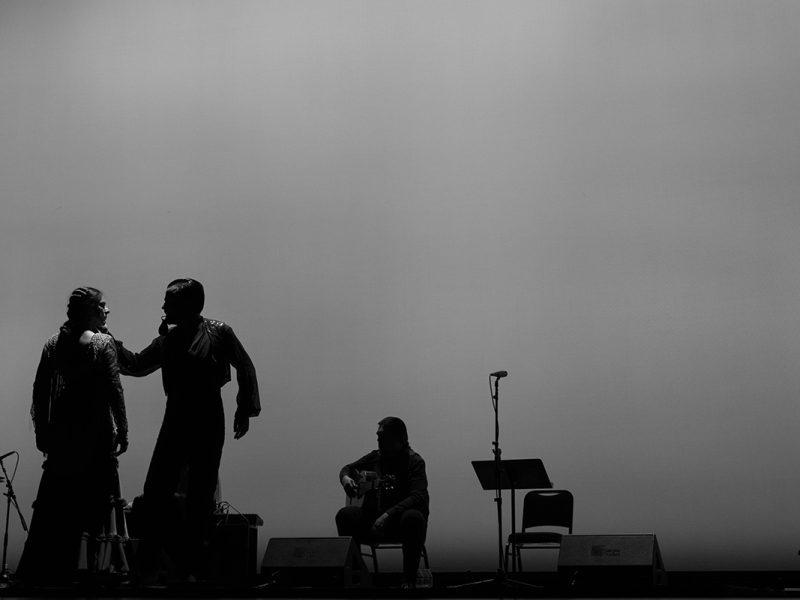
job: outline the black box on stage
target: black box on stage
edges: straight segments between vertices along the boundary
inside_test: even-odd
[[[563,535],[558,560],[558,572],[568,586],[616,586],[621,587],[662,585],[666,583],[666,575],[656,536],[652,534],[626,534],[622,535]]]
[[[271,538],[268,543],[261,568],[261,576],[285,587],[327,587],[331,588],[367,586],[370,582],[370,575],[364,563],[359,546],[352,537],[323,537],[319,538]]]
[[[215,513],[213,517],[213,529],[209,542],[208,571],[199,575],[205,579],[228,584],[244,584],[251,583],[257,578],[258,556],[258,527],[263,526],[263,521],[258,514],[233,513],[229,514]],[[130,540],[127,546],[132,569],[138,564],[139,538],[142,534],[143,525],[141,512],[137,512],[135,500],[133,507],[128,507],[124,510]],[[174,553],[176,548],[183,548],[188,534],[186,523],[181,513],[177,511],[168,515],[175,527],[168,535],[176,539],[167,540],[167,545]],[[173,563],[163,562],[159,563],[159,569],[169,572],[174,566],[174,556]]]
[[[232,584],[244,584],[251,583],[256,579],[258,559],[257,551],[258,545],[258,527],[263,525],[263,520],[256,514],[247,514],[232,513],[230,514],[214,514],[214,529],[210,542],[211,564],[211,580]]]

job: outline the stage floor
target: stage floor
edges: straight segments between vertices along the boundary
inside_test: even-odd
[[[249,585],[229,585],[201,584],[139,587],[123,581],[113,583],[76,585],[53,587],[24,587],[13,585],[0,588],[0,597],[8,600],[38,598],[88,598],[107,597],[122,600],[129,598],[259,598],[282,599],[313,598],[318,600],[347,598],[368,599],[399,598],[439,598],[453,600],[473,598],[781,598],[800,598],[800,572],[690,572],[668,573],[666,581],[656,586],[649,581],[627,577],[624,573],[601,579],[565,582],[554,573],[521,574],[514,581],[499,584],[494,573],[433,573],[433,587],[401,591],[397,574],[382,574],[365,586],[347,587],[324,581],[297,581],[292,586],[255,582]],[[481,581],[485,583],[469,585]]]

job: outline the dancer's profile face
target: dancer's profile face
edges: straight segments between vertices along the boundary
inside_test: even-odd
[[[107,317],[110,311],[105,298],[101,298],[89,322],[89,327],[93,330],[99,330],[105,328],[107,321]]]
[[[164,302],[162,306],[164,312],[166,323],[173,324],[177,323],[181,316],[181,312],[176,293],[172,292],[168,289],[165,295]]]

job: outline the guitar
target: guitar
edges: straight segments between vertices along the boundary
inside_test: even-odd
[[[377,497],[377,503],[379,507],[382,503],[382,494],[385,492],[390,492],[394,490],[396,483],[396,477],[393,475],[387,475],[381,478],[376,471],[360,471],[357,483],[357,491],[355,496],[346,496],[346,506],[362,506],[365,498],[367,494],[374,493]]]

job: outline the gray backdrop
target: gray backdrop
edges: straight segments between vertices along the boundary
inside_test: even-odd
[[[0,451],[21,450],[16,490],[28,516],[41,470],[28,415],[31,385],[43,341],[62,323],[68,294],[77,285],[95,285],[107,293],[112,331],[136,350],[155,336],[165,284],[174,277],[195,276],[207,285],[207,315],[232,324],[258,367],[264,410],[247,437],[227,444],[222,467],[223,497],[239,509],[263,515],[262,549],[267,537],[334,535],[333,516],[343,499],[336,475],[341,465],[375,446],[376,421],[392,413],[407,420],[413,446],[428,460],[433,513],[428,545],[435,570],[494,569],[496,533],[492,495],[480,490],[468,461],[491,458],[493,426],[487,373],[507,368],[501,387],[501,443],[506,458],[542,457],[555,484],[576,494],[576,532],[590,533],[656,532],[668,569],[796,568],[800,544],[797,433],[800,347],[800,168],[800,3],[770,1],[300,1],[0,1],[0,363]],[[164,407],[159,375],[125,382],[132,445],[120,464],[124,495],[139,494]],[[18,523],[12,519],[11,567],[23,545]],[[231,420],[235,385],[225,391]]]

